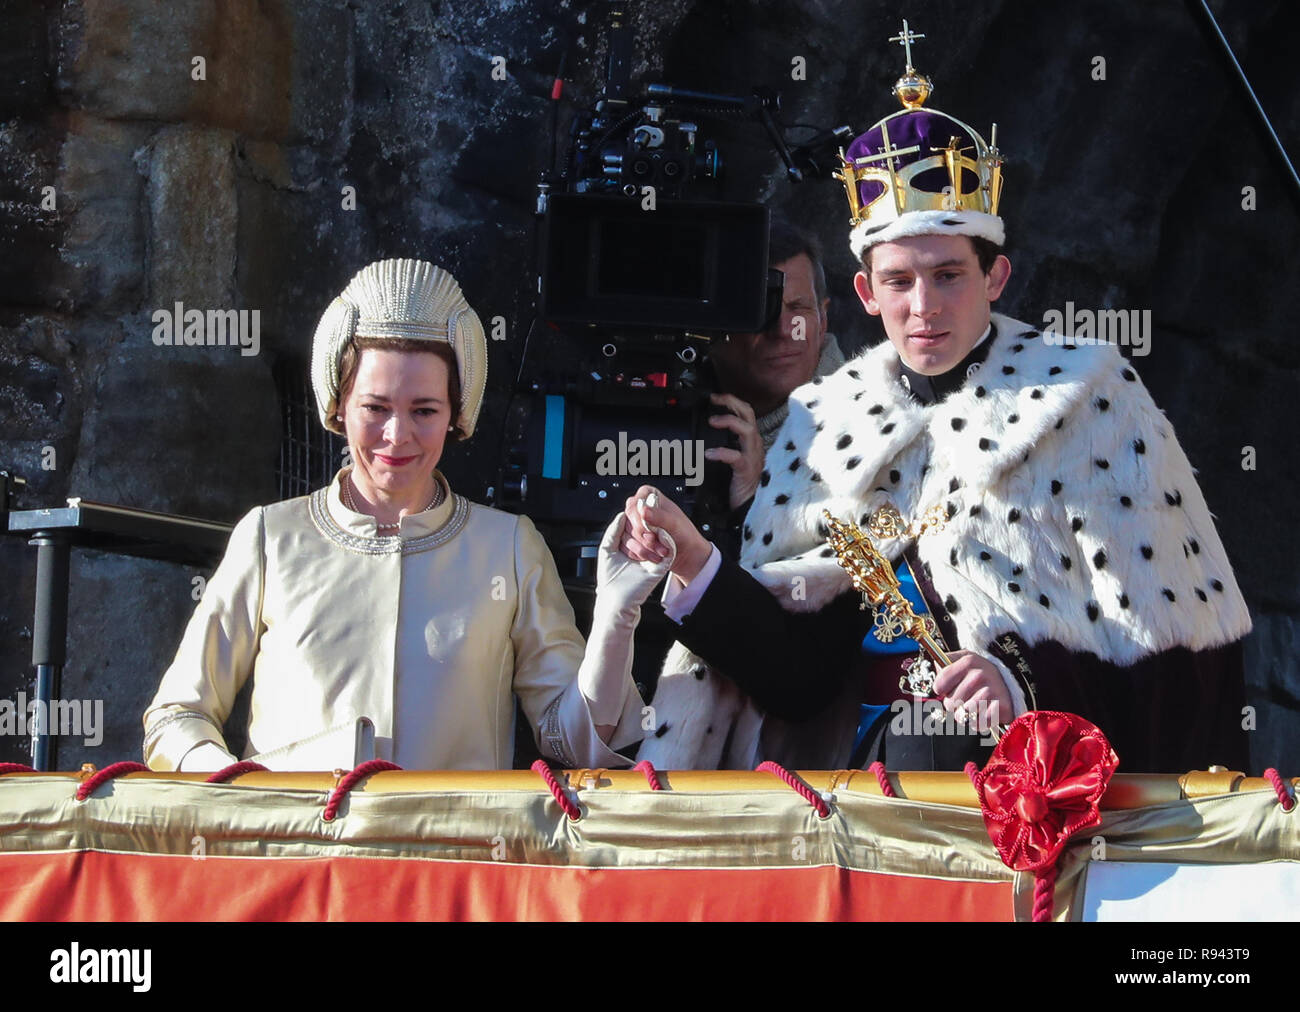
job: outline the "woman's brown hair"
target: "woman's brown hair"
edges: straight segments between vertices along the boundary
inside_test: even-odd
[[[394,339],[357,336],[349,341],[340,358],[339,374],[340,382],[336,411],[340,413],[353,385],[360,360],[360,352],[367,349],[430,353],[438,355],[448,365],[448,393],[451,418],[450,424],[455,434],[459,437],[460,397],[460,385],[456,357],[450,346],[444,342],[410,339]]]

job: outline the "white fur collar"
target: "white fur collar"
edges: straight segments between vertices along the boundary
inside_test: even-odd
[[[792,611],[818,610],[850,584],[823,542],[821,510],[860,522],[864,514],[890,501],[909,519],[938,504],[952,516],[943,533],[923,538],[917,549],[934,570],[935,589],[970,607],[951,609],[965,645],[1014,629],[1031,642],[1045,638],[1126,663],[1149,651],[1175,645],[1199,647],[1232,641],[1250,629],[1249,618],[1189,464],[1167,424],[1133,370],[1113,347],[1049,344],[1035,328],[994,313],[997,336],[983,365],[964,387],[936,406],[925,407],[912,400],[899,381],[899,357],[887,341],[850,361],[832,376],[801,387],[791,396],[789,416],[767,456],[764,482],[749,514],[741,561]],[[896,541],[881,546],[892,559],[905,547]]]

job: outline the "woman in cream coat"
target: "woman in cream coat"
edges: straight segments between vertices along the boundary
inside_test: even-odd
[[[513,751],[513,697],[517,695],[543,755],[568,766],[625,766],[615,751],[639,740],[642,701],[630,677],[632,635],[642,603],[669,566],[631,563],[618,549],[623,516],[605,534],[591,640],[584,646],[549,552],[530,520],[471,503],[451,490],[436,468],[448,434],[466,439],[473,431],[484,389],[487,349],[481,325],[451,276],[429,263],[390,259],[364,268],[325,312],[313,343],[312,379],[323,424],[348,439],[353,465],[340,470],[329,487],[300,498],[253,509],[239,522],[145,717],[145,760],[153,769],[212,770],[234,762],[220,731],[244,682],[253,678],[246,756],[265,753],[368,718],[375,726],[375,753],[408,769],[509,769]]]

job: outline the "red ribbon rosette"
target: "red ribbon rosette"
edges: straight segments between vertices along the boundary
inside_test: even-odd
[[[1033,872],[1037,877],[1033,919],[1050,919],[1056,861],[1072,834],[1101,822],[1099,802],[1120,761],[1099,727],[1075,714],[1048,711],[1029,711],[1012,722],[983,770],[970,772],[978,794],[987,831],[1002,861],[1014,870]]]

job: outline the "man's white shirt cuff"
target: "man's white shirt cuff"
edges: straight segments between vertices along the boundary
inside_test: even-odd
[[[666,581],[661,601],[665,615],[679,625],[683,618],[691,613],[719,570],[721,562],[721,555],[716,545],[711,545],[711,554],[703,567],[689,583],[685,583],[677,574],[671,573]]]

